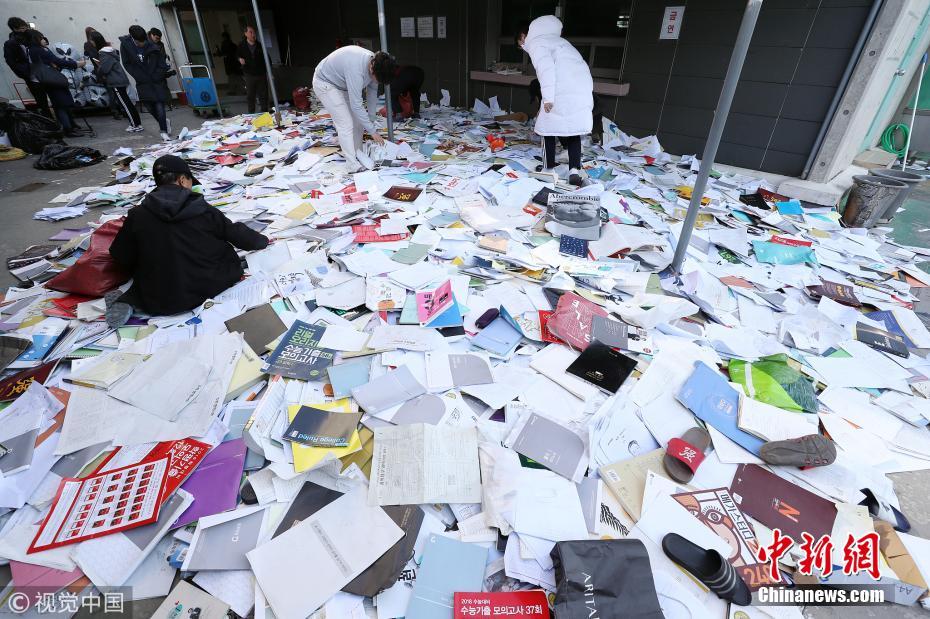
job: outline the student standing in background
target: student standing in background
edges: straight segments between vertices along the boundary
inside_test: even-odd
[[[542,105],[534,127],[535,132],[544,138],[544,168],[555,168],[556,138],[568,152],[570,169],[569,182],[577,186],[584,183],[581,162],[581,136],[592,131],[593,81],[589,67],[575,47],[561,36],[562,22],[553,15],[538,17],[526,29],[522,29],[516,36],[516,43],[529,54],[539,80],[542,97]]]
[[[120,37],[120,56],[126,70],[135,80],[138,97],[152,116],[156,118],[161,132],[161,138],[167,142],[170,138],[165,108],[168,90],[165,79],[166,65],[162,51],[147,36],[142,26],[134,25],[129,28],[129,34]]]
[[[258,98],[260,111],[264,112],[268,111],[268,99],[267,78],[264,51],[257,39],[256,29],[250,25],[244,29],[244,38],[238,48],[238,59],[241,66],[245,81],[248,111],[249,115],[256,112],[255,102]]]
[[[223,57],[224,67],[228,80],[228,85],[227,94],[233,95],[241,93],[242,71],[242,67],[238,60],[238,48],[236,44],[232,42],[229,32],[225,30],[221,34],[222,40],[218,49],[217,54]]]
[[[98,58],[94,60],[94,74],[97,81],[107,87],[113,100],[128,117],[130,124],[126,132],[143,132],[139,113],[127,93],[129,79],[121,64],[119,52],[107,43],[99,32],[95,32],[91,35],[98,52]]]
[[[425,77],[423,69],[417,66],[408,65],[398,68],[390,84],[392,103],[392,111],[395,117],[405,118],[409,117],[418,118],[420,110],[420,95]],[[411,109],[409,113],[404,110],[401,101],[402,96],[410,97]]]
[[[48,49],[48,40],[41,32],[31,29],[28,33],[30,37],[30,44],[28,49],[30,65],[44,64],[53,69],[60,72],[61,68],[76,69],[85,65],[86,61],[82,59],[76,62],[68,58],[60,57],[56,55]],[[63,86],[43,84],[44,89],[51,101],[57,119],[67,137],[77,137],[81,136],[75,129],[72,113],[74,102],[66,79]]]
[[[23,80],[34,99],[39,113],[51,118],[52,114],[49,106],[47,93],[44,87],[31,77],[31,65],[28,53],[28,49],[31,43],[28,23],[19,17],[10,17],[7,22],[10,32],[8,40],[4,42],[4,59],[14,74],[19,78]]]

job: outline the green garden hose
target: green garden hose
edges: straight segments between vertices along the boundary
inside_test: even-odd
[[[908,126],[904,124],[893,124],[888,126],[882,135],[880,144],[883,149],[899,157],[904,155],[906,151],[906,146],[909,130]],[[902,136],[901,140],[902,144],[899,148],[895,146],[895,133],[900,131]]]

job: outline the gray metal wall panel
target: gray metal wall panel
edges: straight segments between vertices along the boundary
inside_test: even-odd
[[[870,0],[765,0],[718,152],[719,162],[799,176],[816,137],[871,4]],[[635,0],[622,81],[630,82],[630,94],[619,102],[618,125],[635,135],[656,134],[669,152],[701,152],[704,146],[694,141],[706,137],[745,2],[725,0],[668,0],[659,4],[648,0]],[[658,36],[665,5],[686,5],[679,41],[659,41]]]

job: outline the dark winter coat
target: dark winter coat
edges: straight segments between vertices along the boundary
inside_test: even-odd
[[[103,48],[99,51],[99,62],[95,63],[94,74],[97,82],[110,88],[124,88],[129,86],[129,79],[124,70],[120,60],[119,52],[111,47],[108,46]]]
[[[165,102],[169,100],[168,91],[165,75],[167,68],[164,56],[159,47],[147,38],[143,46],[139,47],[129,35],[125,35],[120,38],[120,57],[127,72],[134,78],[139,100],[145,102]]]
[[[29,46],[28,39],[28,33],[11,32],[3,48],[5,61],[17,77],[26,81],[31,81],[30,76],[30,64],[27,54],[27,50]]]
[[[69,58],[63,57],[59,57],[48,49],[40,45],[33,45],[29,47],[29,57],[32,64],[43,63],[57,70],[64,68],[73,70],[78,68],[77,63]],[[53,107],[74,107],[74,102],[69,87],[50,87],[43,84],[43,88],[46,92]]]
[[[268,244],[267,238],[241,223],[233,223],[222,213],[208,204],[201,195],[176,185],[164,185],[153,190],[140,205],[131,209],[121,229],[110,248],[110,255],[133,276],[133,283],[125,299],[151,315],[169,315],[193,309],[209,298],[214,297],[240,280],[243,270],[233,246],[246,250],[264,249]]]
[[[266,74],[266,68],[264,56],[264,51],[261,45],[261,41],[257,38],[254,46],[250,46],[245,38],[238,46],[238,58],[245,60],[245,64],[241,65],[244,75],[251,75],[260,76]]]

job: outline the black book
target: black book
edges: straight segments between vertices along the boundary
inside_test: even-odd
[[[294,418],[281,437],[285,440],[313,447],[335,448],[348,446],[361,418],[362,413],[350,413],[334,411],[328,411],[308,406],[301,406]]]
[[[319,342],[322,335],[325,331],[325,326],[313,325],[297,320],[282,338],[274,352],[269,356],[267,373],[306,381],[315,380],[322,377],[326,368],[332,365],[335,351],[319,347]]]
[[[382,508],[398,527],[406,534],[377,560],[343,588],[342,591],[352,594],[371,597],[394,584],[414,552],[414,545],[424,518],[424,511],[417,505],[382,506]]]
[[[602,342],[594,341],[586,348],[572,364],[568,366],[567,372],[588,382],[608,393],[613,394],[617,392],[623,383],[636,367],[638,361],[614,350]]]
[[[771,206],[766,201],[763,196],[757,193],[751,194],[744,194],[739,197],[740,202],[761,209],[770,210]]]
[[[868,326],[861,323],[857,323],[856,328],[856,339],[874,349],[907,358],[909,353],[903,337],[884,330],[879,329]]]
[[[281,521],[273,536],[276,537],[308,518],[343,495],[339,492],[308,481],[301,487]]]
[[[229,332],[239,332],[243,333],[245,341],[253,351],[259,355],[265,354],[266,346],[287,331],[287,327],[279,317],[270,304],[266,303],[243,313],[226,321],[225,324]]]

